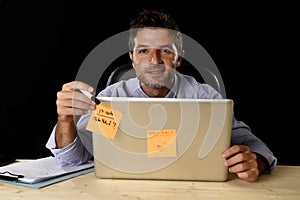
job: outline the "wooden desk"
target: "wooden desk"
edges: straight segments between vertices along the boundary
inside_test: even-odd
[[[161,200],[166,199],[170,200],[177,199],[191,200],[196,199],[202,199],[243,200],[263,200],[267,199],[300,200],[300,166],[278,166],[271,175],[262,175],[257,182],[247,182],[237,178],[232,174],[227,182],[204,182],[182,181],[159,181],[137,180],[123,180],[99,179],[95,177],[94,173],[84,175],[43,188],[39,190],[6,185],[0,185],[0,200],[16,199],[27,200],[39,200],[43,199],[52,200],[58,199],[69,200],[78,200],[103,199],[107,200],[128,199],[142,200],[147,199],[157,199]]]

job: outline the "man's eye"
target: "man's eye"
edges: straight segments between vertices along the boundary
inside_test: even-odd
[[[173,52],[169,49],[164,48],[160,50],[162,51],[161,52],[165,54],[171,54]]]
[[[140,54],[146,54],[148,52],[147,49],[141,49],[137,52]]]

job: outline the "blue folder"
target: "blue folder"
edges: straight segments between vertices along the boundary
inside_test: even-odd
[[[89,173],[94,172],[94,167],[92,167],[80,171],[74,172],[67,174],[62,175],[57,177],[47,179],[39,182],[33,183],[21,183],[23,182],[4,180],[0,179],[0,183],[5,184],[17,186],[31,188],[35,189],[39,189],[53,184],[67,180],[81,175]]]

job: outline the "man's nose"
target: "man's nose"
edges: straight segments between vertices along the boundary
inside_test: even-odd
[[[155,49],[151,51],[150,56],[150,63],[153,64],[161,64],[161,58],[160,51],[156,49]]]

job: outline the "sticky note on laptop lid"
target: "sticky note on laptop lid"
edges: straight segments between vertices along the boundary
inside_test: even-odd
[[[88,123],[86,127],[86,130],[88,130],[94,133],[97,133],[102,135],[113,140],[119,127],[119,125],[123,115],[123,113],[117,110],[107,106],[101,105],[103,104],[97,104],[95,110],[93,110]]]
[[[149,158],[170,157],[175,157],[177,156],[176,137],[176,130],[174,129],[166,129],[162,130],[148,130],[147,133],[147,146],[148,156]]]

